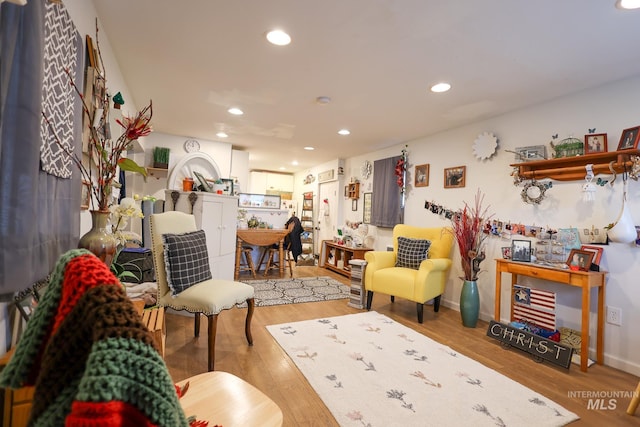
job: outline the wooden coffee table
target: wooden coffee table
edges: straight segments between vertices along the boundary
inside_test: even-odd
[[[209,421],[209,426],[221,425],[225,427],[241,426],[246,427],[259,427],[282,426],[283,420],[283,414],[279,407],[267,396],[252,385],[238,377],[226,372],[214,371],[201,374],[186,379],[176,384],[182,386],[188,381],[190,386],[184,396],[180,398],[180,402],[187,417],[194,416],[199,420]]]

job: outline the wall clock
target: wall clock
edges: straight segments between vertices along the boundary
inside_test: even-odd
[[[198,152],[200,149],[200,144],[197,140],[193,139],[187,139],[184,143],[184,147],[185,151],[189,153]]]
[[[368,179],[372,172],[372,165],[370,161],[366,160],[367,161],[364,161],[361,167],[361,175],[363,179]]]

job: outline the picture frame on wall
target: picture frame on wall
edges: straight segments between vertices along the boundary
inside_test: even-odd
[[[458,167],[444,168],[444,188],[461,188],[465,187],[466,171],[466,166],[456,166]]]
[[[546,160],[547,156],[546,149],[546,145],[537,145],[533,146],[516,147],[514,154],[515,154],[515,162],[524,162],[540,160]]]
[[[640,134],[640,126],[635,127],[629,128],[623,130],[617,149],[618,150],[637,149],[638,145],[638,141]]]
[[[531,262],[531,240],[512,240],[511,253],[511,259],[514,261],[527,262]]]
[[[82,180],[81,193],[81,210],[88,210],[90,205],[91,195],[91,183],[85,180]]]
[[[584,142],[585,140],[584,146],[585,154],[599,153],[608,151],[607,142],[607,133],[602,133],[600,134],[589,134],[585,135]]]
[[[566,262],[570,269],[576,271],[589,271],[593,260],[596,253],[586,250],[572,249]]]
[[[358,207],[358,199],[352,199],[352,211],[357,211]]]
[[[370,224],[371,222],[372,206],[372,194],[374,193],[369,192],[371,193],[364,193],[363,198],[363,223],[366,224]]]
[[[414,175],[414,187],[424,187],[428,186],[429,182],[429,164],[424,164],[415,166]]]

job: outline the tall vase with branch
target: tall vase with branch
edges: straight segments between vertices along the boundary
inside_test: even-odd
[[[464,327],[475,327],[479,316],[479,297],[477,282],[481,262],[486,258],[484,245],[488,235],[485,225],[493,215],[488,213],[488,207],[483,208],[484,195],[478,190],[475,197],[475,203],[471,206],[465,202],[464,208],[452,216],[451,223],[452,232],[460,253],[463,276],[463,286],[460,301],[460,310]]]
[[[151,132],[152,102],[132,116],[123,116],[122,120],[115,120],[124,130],[116,140],[112,140],[108,131],[110,98],[106,90],[98,94],[99,109],[90,109],[87,102],[94,102],[85,98],[74,81],[70,71],[66,69],[65,71],[74,90],[81,100],[85,126],[88,126],[89,142],[88,146],[89,164],[83,163],[82,159],[73,152],[73,148],[65,146],[58,135],[55,124],[43,112],[43,118],[57,145],[71,160],[78,168],[83,180],[90,183],[91,191],[91,199],[92,229],[80,239],[79,247],[87,248],[110,266],[116,251],[116,241],[108,231],[107,224],[110,214],[109,207],[112,203],[113,188],[119,185],[117,178],[120,170],[140,173],[146,180],[147,170],[132,160],[123,156],[136,139],[147,135]],[[99,46],[98,35],[98,27],[96,21],[96,46],[101,69],[105,70]],[[106,83],[106,72],[97,77]]]

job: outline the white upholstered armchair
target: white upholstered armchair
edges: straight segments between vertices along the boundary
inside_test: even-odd
[[[253,344],[250,325],[254,309],[254,287],[240,282],[211,278],[207,253],[204,232],[197,229],[194,216],[181,212],[173,211],[151,215],[150,224],[154,264],[158,290],[157,304],[177,310],[185,310],[194,314],[194,335],[199,337],[200,325],[200,313],[208,317],[208,370],[213,372],[215,357],[215,340],[218,314],[223,310],[232,308],[236,305],[247,301],[247,314],[245,324],[245,334],[249,345]]]

